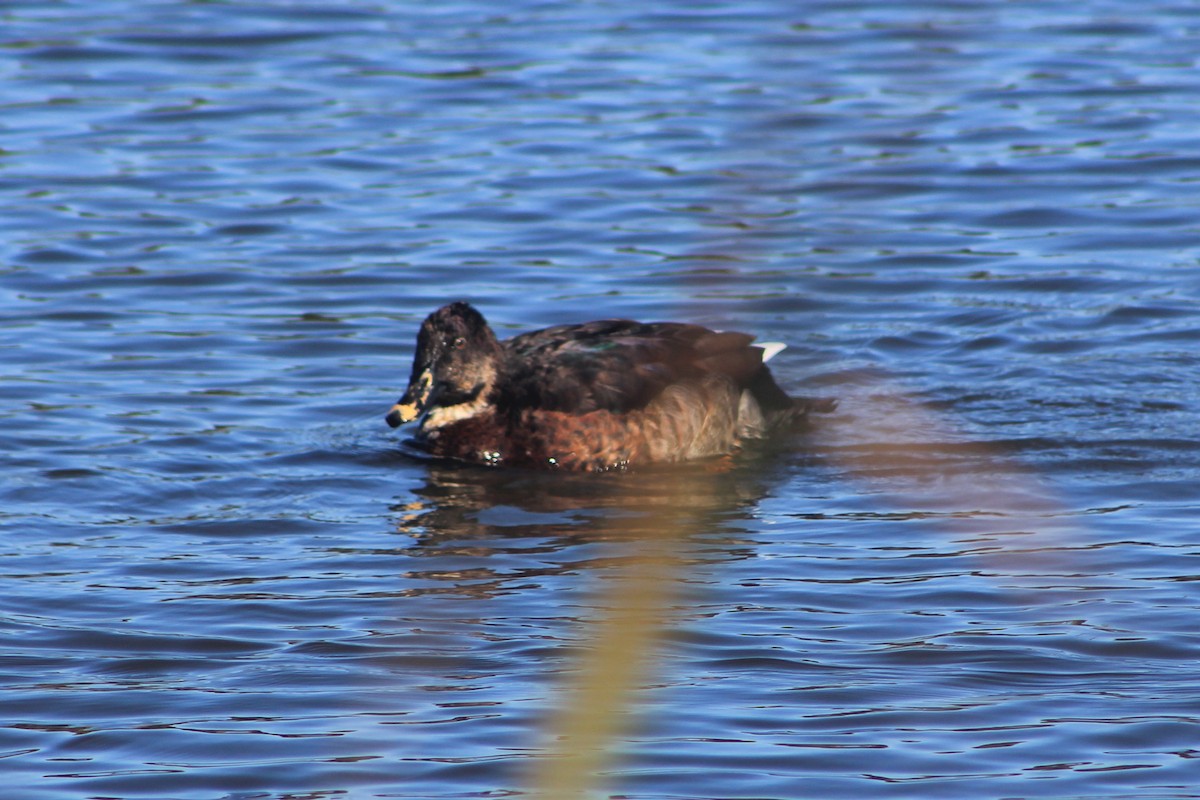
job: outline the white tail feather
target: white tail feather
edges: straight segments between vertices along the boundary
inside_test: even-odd
[[[786,344],[778,342],[759,342],[754,345],[758,347],[763,351],[762,360],[765,363],[787,347]]]

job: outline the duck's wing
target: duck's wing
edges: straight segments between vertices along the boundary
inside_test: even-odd
[[[642,323],[619,319],[553,327],[519,336],[503,343],[508,361],[503,398],[512,410],[532,408],[580,413],[601,410],[624,412],[644,407],[668,386],[709,373],[727,374],[738,386],[746,386],[762,368],[763,348],[752,346],[753,336],[744,333],[712,331],[701,326],[679,323]]]

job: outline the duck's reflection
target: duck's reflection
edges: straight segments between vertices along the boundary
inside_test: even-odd
[[[636,473],[577,474],[495,470],[431,462],[424,486],[415,492],[417,499],[393,506],[399,530],[410,535],[423,547],[504,547],[506,543],[529,538],[561,539],[564,544],[587,541],[619,541],[669,538],[682,531],[716,533],[735,525],[767,490],[767,480],[761,471],[730,458],[695,465],[647,470]]]

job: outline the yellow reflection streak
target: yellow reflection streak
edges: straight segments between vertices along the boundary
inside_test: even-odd
[[[585,797],[608,759],[611,744],[619,740],[629,720],[627,708],[630,692],[640,683],[651,666],[670,603],[676,563],[666,556],[667,541],[644,543],[644,549],[623,564],[618,575],[609,580],[597,607],[605,610],[590,638],[587,657],[572,685],[560,695],[564,704],[549,725],[554,753],[536,760],[533,797],[549,800],[572,800]]]

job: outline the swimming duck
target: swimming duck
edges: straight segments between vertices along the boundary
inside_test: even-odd
[[[481,313],[466,302],[452,302],[429,315],[420,327],[409,385],[385,418],[391,427],[419,420],[415,443],[435,456],[488,465],[599,471],[731,454],[743,440],[764,438],[802,426],[810,411],[831,411],[834,401],[790,397],[777,385],[764,362],[784,347],[779,344],[752,345],[753,335],[734,332],[718,332],[693,324],[612,319],[551,327],[499,341]]]

